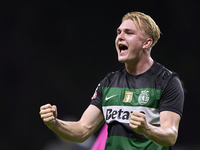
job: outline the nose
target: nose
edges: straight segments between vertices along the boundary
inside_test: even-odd
[[[117,39],[120,41],[124,40],[124,33],[122,32],[117,35]]]

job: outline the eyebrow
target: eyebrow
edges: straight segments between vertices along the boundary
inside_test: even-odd
[[[125,30],[123,31],[127,32],[130,31],[135,32],[135,30],[133,29],[126,28],[122,30],[119,28],[118,27],[116,31],[118,32],[121,31]]]

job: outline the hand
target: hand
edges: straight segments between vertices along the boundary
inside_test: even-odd
[[[39,112],[41,117],[46,125],[50,128],[54,126],[56,122],[57,114],[57,108],[54,104],[53,106],[49,104],[47,104],[40,107],[40,112]]]
[[[145,114],[135,111],[131,113],[130,116],[129,120],[130,122],[129,126],[133,129],[136,133],[145,135],[148,129],[148,123],[146,122],[146,118]]]

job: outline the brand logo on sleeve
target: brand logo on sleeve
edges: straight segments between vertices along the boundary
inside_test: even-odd
[[[97,95],[97,91],[95,91],[93,95],[92,99],[95,99]]]
[[[99,86],[101,85],[99,83],[97,87],[97,88],[96,88],[94,93],[92,97],[92,99],[95,99],[97,96],[97,91]]]

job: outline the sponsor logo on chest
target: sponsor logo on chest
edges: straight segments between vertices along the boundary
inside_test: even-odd
[[[147,122],[152,123],[159,124],[159,110],[154,108],[150,108],[141,106],[104,106],[106,107],[102,107],[105,120],[108,123],[112,123],[110,122],[117,121],[123,123],[129,123],[130,114],[134,111],[143,112],[145,112],[146,117],[147,121]]]

